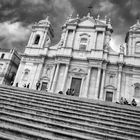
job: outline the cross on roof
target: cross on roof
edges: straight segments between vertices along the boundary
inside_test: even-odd
[[[93,8],[90,4],[88,7],[88,12],[91,13],[91,9]]]

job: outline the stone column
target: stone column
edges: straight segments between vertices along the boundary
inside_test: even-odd
[[[56,69],[53,81],[52,88],[52,92],[54,92],[55,91],[57,79],[59,70],[60,64],[57,64],[56,67]]]
[[[42,32],[44,33],[43,36],[40,41],[41,43],[40,44],[41,48],[43,48],[43,44],[44,45],[46,41],[45,40],[47,35],[47,31]],[[48,48],[47,47],[47,49],[48,49]]]
[[[23,69],[25,64],[24,64],[22,60],[21,61],[18,68],[15,78],[13,85],[14,87],[17,82],[19,83],[20,82],[22,77],[22,73],[24,69]]]
[[[91,67],[88,68],[88,73],[85,87],[85,91],[82,97],[87,97],[88,93],[90,80],[91,72]]]
[[[73,36],[72,43],[72,47],[73,49],[75,38],[75,30],[73,30]]]
[[[48,90],[50,90],[51,92],[51,90],[53,79],[55,72],[55,66],[54,64],[53,68],[52,72],[53,70],[52,75],[50,80],[50,84]]]
[[[104,68],[103,70],[102,78],[101,85],[100,98],[99,96],[100,100],[105,100],[103,99],[104,95],[103,97],[104,93],[104,89],[105,81],[106,71]]]
[[[66,66],[65,70],[63,83],[62,88],[63,93],[65,88],[67,78],[69,66],[67,63]]]
[[[97,36],[97,32],[96,30],[94,37],[94,39],[92,49],[96,49]]]
[[[68,31],[67,29],[64,39],[64,43],[63,47],[66,47],[67,39],[68,35]]]
[[[120,96],[121,92],[120,94],[121,90],[121,85],[122,71],[122,64],[119,64],[118,77],[117,88],[116,101],[119,101],[120,97]]]
[[[101,72],[101,68],[98,68],[97,80],[96,84],[95,93],[95,99],[98,99],[99,90],[100,86],[99,88],[100,80]]]

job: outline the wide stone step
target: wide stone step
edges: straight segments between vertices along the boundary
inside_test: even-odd
[[[109,135],[94,131],[90,132],[86,131],[86,129],[83,133],[82,130],[78,130],[76,127],[75,129],[73,128],[69,129],[64,127],[63,130],[60,126],[59,128],[57,127],[53,128],[51,124],[51,126],[47,124],[46,127],[44,127],[35,123],[34,124],[27,122],[19,121],[15,119],[16,120],[12,119],[13,120],[6,118],[4,118],[0,117],[0,125],[5,125],[12,126],[16,128],[24,129],[30,131],[37,132],[35,133],[50,135],[51,132],[55,133],[59,133],[60,134],[56,134],[60,137],[63,133],[63,136],[68,135],[70,137],[74,138],[74,137],[82,140],[83,139],[88,140],[86,139],[93,140],[95,138],[105,138],[109,140],[117,139],[120,140],[118,139],[122,140],[125,139],[125,140],[127,139],[119,136],[117,136]],[[61,134],[60,136],[58,135]],[[49,130],[49,134],[48,132]]]
[[[25,103],[26,106],[30,107],[32,104],[35,108],[39,107],[38,108],[43,110],[44,108],[44,110],[48,108],[55,109],[59,109],[59,111],[64,111],[64,109],[67,113],[68,111],[71,113],[77,114],[78,112],[78,115],[82,115],[82,116],[86,114],[87,118],[88,116],[91,117],[94,115],[98,117],[102,117],[107,118],[119,120],[126,121],[129,123],[129,121],[136,123],[139,123],[139,119],[130,118],[122,117],[118,116],[120,115],[115,115],[103,113],[97,112],[98,113],[94,112],[91,112],[87,113],[87,111],[83,110],[85,111],[78,109],[74,109],[76,108],[61,106],[53,103],[49,104],[51,103],[42,103],[41,101],[41,103],[38,101],[33,101],[35,100],[31,101],[30,99],[30,104],[27,103],[29,103],[28,99],[22,99],[18,97],[15,97],[7,95],[1,95],[1,98],[11,101],[16,102],[20,104],[21,103]],[[72,112],[70,112],[71,110]]]
[[[140,134],[140,128],[134,127],[128,125],[124,125],[120,124],[120,122],[117,123],[119,124],[115,124],[113,121],[112,123],[108,121],[106,122],[99,120],[96,118],[92,120],[85,118],[87,119],[83,119],[78,117],[69,116],[65,114],[55,114],[52,112],[46,112],[48,113],[42,112],[44,113],[40,112],[39,112],[35,110],[35,112],[32,111],[34,110],[28,110],[28,109],[23,111],[23,108],[21,108],[17,109],[17,107],[11,108],[11,106],[9,107],[5,106],[7,107],[2,108],[2,109],[0,108],[3,112],[18,114],[23,116],[27,116],[33,118],[41,119],[45,119],[45,120],[47,119],[57,121],[64,123],[64,122],[67,123],[75,124],[81,126],[85,128],[86,127],[90,127],[91,129],[94,125],[95,128],[95,126],[103,128],[101,130],[105,127],[108,131],[110,129],[121,130],[121,131],[133,133]]]
[[[2,131],[0,127],[0,140],[27,140],[27,138],[22,138],[21,136],[13,135],[7,133],[6,134],[4,129],[2,129]],[[28,138],[29,138],[29,137],[28,136]]]
[[[128,131],[124,132],[125,131],[120,131],[116,129],[112,129],[105,127],[102,126],[102,127],[95,125],[85,125],[81,123],[82,124],[72,121],[74,122],[64,120],[60,120],[59,118],[59,120],[51,118],[47,118],[46,116],[44,120],[44,118],[39,116],[38,118],[37,115],[32,116],[28,115],[25,112],[24,114],[25,116],[20,115],[16,113],[17,114],[8,113],[10,112],[6,113],[2,112],[4,113],[1,113],[1,116],[5,118],[7,117],[13,120],[15,118],[17,119],[15,120],[24,121],[30,121],[27,123],[39,124],[43,126],[45,125],[46,126],[50,125],[59,126],[58,128],[60,129],[59,127],[64,127],[68,126],[72,129],[73,127],[77,128],[76,127],[82,130],[83,128],[83,132],[87,132],[85,131],[90,130],[90,132],[96,131],[106,133],[104,134],[109,134],[118,136],[122,136],[126,138],[135,138],[135,137],[139,138],[140,136],[140,134],[139,133],[135,134],[137,133],[132,133]],[[62,125],[63,123],[63,126]]]
[[[76,97],[60,95],[59,94],[55,94],[51,93],[51,94],[45,92],[39,91],[41,92],[34,90],[25,89],[21,88],[9,87],[3,87],[5,88],[0,87],[3,91],[9,90],[9,92],[11,88],[11,90],[15,89],[15,91],[12,91],[12,92],[20,94],[20,93],[25,95],[34,96],[38,97],[39,98],[43,96],[44,99],[49,98],[53,98],[53,100],[58,99],[56,100],[62,99],[60,100],[64,99],[66,103],[67,101],[72,103],[81,105],[85,106],[86,104],[86,107],[93,107],[95,106],[97,108],[101,108],[109,110],[112,110],[120,112],[122,111],[128,113],[132,114],[132,115],[136,113],[136,114],[140,114],[140,108],[138,107],[135,108],[135,107],[119,105],[117,104],[104,102],[96,100],[85,99]]]
[[[81,135],[81,133],[72,133],[72,131],[69,132],[64,130],[60,130],[49,128],[46,126],[45,128],[39,125],[35,124],[31,124],[20,121],[8,119],[9,118],[4,118],[0,117],[0,127],[7,129],[6,128],[11,130],[11,128],[17,132],[20,130],[24,134],[26,134],[28,132],[31,134],[35,134],[36,138],[38,135],[38,137],[42,136],[44,139],[49,137],[51,136],[53,138],[54,136],[54,140],[57,136],[59,140],[61,139],[65,139],[72,140],[70,139],[85,140],[91,140],[95,138],[93,136],[92,138],[84,135]]]
[[[111,114],[116,116],[117,114],[118,116],[118,112],[114,111],[107,110],[103,109],[98,109],[100,108],[94,107],[90,108],[85,106],[77,105],[67,102],[63,101],[65,100],[62,100],[58,101],[60,100],[55,100],[52,98],[46,98],[46,99],[38,97],[29,96],[28,94],[23,95],[19,94],[14,94],[14,95],[10,93],[6,92],[7,93],[5,94],[10,96],[11,95],[12,97],[15,96],[21,98],[27,99],[31,99],[33,101],[37,101],[43,103],[43,102],[46,103],[46,102],[48,103],[52,103],[52,102],[60,106],[71,107],[72,107],[77,110],[81,110],[81,111],[83,110],[87,112],[88,113],[95,112],[93,113],[98,113],[100,111],[102,113]],[[133,115],[128,113],[120,112],[119,111],[119,116],[136,119],[140,119],[140,114],[138,114],[138,113],[134,115],[133,113]]]
[[[115,133],[120,133],[120,132],[118,132],[116,127]],[[128,131],[126,132],[126,135],[129,132],[129,128],[128,128]],[[110,131],[110,129],[109,129],[107,127],[108,131]],[[35,113],[33,117],[35,116]],[[138,132],[139,132],[139,129],[138,129]],[[25,113],[23,113],[25,115]],[[101,130],[103,130],[103,128]],[[41,119],[41,117],[40,118]],[[31,111],[30,111],[31,112]],[[39,114],[39,113],[38,113]],[[41,113],[42,114],[42,113]],[[78,119],[77,119],[78,120]],[[114,131],[113,131],[114,132]],[[117,131],[117,132],[116,131]],[[125,134],[125,133],[124,133]],[[139,134],[139,133],[138,133]],[[130,134],[131,135],[131,134]],[[132,135],[133,135],[133,134]]]
[[[6,123],[4,124],[0,124],[0,131],[2,131],[3,133],[3,131],[10,136],[12,137],[8,139],[12,140],[16,140],[12,138],[15,136],[16,136],[20,137],[16,139],[19,140],[23,140],[21,139],[26,140],[65,140],[67,139],[70,140],[74,138],[70,137],[71,138],[63,136],[60,138],[56,135],[58,134],[50,133],[46,132],[45,134],[41,134],[36,132],[33,132],[31,129],[30,131],[22,128],[23,127],[18,126],[14,127],[16,126],[8,125]],[[76,140],[81,140],[77,138]]]
[[[73,113],[73,112],[70,113],[70,112],[67,111],[67,112],[63,110],[62,111],[58,109],[58,110],[56,109],[49,108],[47,107],[47,109],[43,110],[40,107],[38,110],[37,108],[31,105],[29,105],[27,106],[27,104],[24,104],[20,102],[20,103],[18,103],[20,105],[20,107],[18,106],[17,103],[15,104],[15,102],[9,101],[8,103],[6,99],[5,104],[4,101],[1,101],[0,105],[1,104],[1,106],[2,108],[6,108],[7,107],[9,108],[9,107],[13,109],[17,109],[18,108],[19,110],[26,111],[26,112],[35,113],[35,114],[41,114],[42,115],[43,114],[43,115],[48,115],[49,113],[52,113],[54,115],[56,114],[56,115],[59,115],[64,117],[67,117],[70,116],[71,118],[77,119],[77,120],[86,121],[90,123],[93,123],[95,121],[96,122],[98,120],[98,121],[101,121],[104,122],[104,124],[107,124],[108,127],[108,122],[111,122],[115,124],[115,123],[119,125],[120,124],[128,127],[135,127],[135,128],[139,129],[140,127],[139,126],[140,126],[140,124],[139,123],[125,122],[124,121],[120,121],[119,120],[118,121],[114,119],[114,120],[109,118],[106,118],[104,119],[104,118],[98,116],[91,116],[91,117],[88,117],[88,116],[84,115],[83,116],[80,116]],[[3,103],[2,105],[1,103]],[[21,106],[22,105],[22,106]]]
[[[5,130],[6,134],[13,136],[13,135],[17,136],[18,130],[22,130],[22,131],[26,130],[33,134],[40,135],[44,137],[46,135],[51,136],[51,139],[55,138],[59,138],[63,140],[65,139],[69,140],[72,139],[76,140],[83,139],[104,139],[108,140],[117,139],[125,139],[140,140],[140,109],[137,107],[126,106],[110,103],[100,102],[102,101],[89,100],[75,97],[56,94],[51,94],[43,92],[34,91],[34,90],[24,89],[9,87],[4,87],[0,87],[0,133],[4,133],[1,130]],[[19,133],[24,139],[29,138],[29,134]],[[12,127],[16,129],[8,128],[6,127]],[[30,137],[36,139],[36,137],[32,136]],[[38,139],[42,139],[39,135]]]
[[[12,117],[6,118],[3,116],[4,117],[0,117],[0,120],[5,121],[5,119],[7,123],[7,121],[9,122],[10,120],[10,123],[12,118],[12,122],[13,122],[15,126],[15,123],[19,123],[20,121],[20,125],[23,124],[24,124],[24,126],[26,125],[27,127],[36,127],[40,129],[39,131],[41,134],[43,130],[43,133],[46,128],[47,128],[63,131],[68,132],[74,134],[80,135],[82,138],[82,134],[84,136],[88,136],[92,138],[101,138],[116,139],[116,138],[119,139],[126,139],[126,138],[118,136],[119,135],[114,136],[114,135],[110,133],[111,135],[105,133],[104,135],[104,133],[100,133],[98,130],[98,132],[91,130],[93,131],[85,130],[87,129],[82,130],[84,129],[79,129],[75,127],[71,126],[69,127],[66,125],[58,124],[48,123],[50,122],[46,123],[45,122],[43,123],[42,121],[42,123],[38,121],[33,120],[29,119],[31,120],[26,119],[28,118],[24,119],[26,118],[22,119],[17,117],[15,118]],[[133,138],[133,136],[132,136],[128,138]],[[30,129],[33,130],[33,128]],[[30,128],[26,128],[28,129]],[[29,124],[31,125],[28,125]]]

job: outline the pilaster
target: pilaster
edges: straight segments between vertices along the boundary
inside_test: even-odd
[[[54,92],[55,91],[57,79],[60,65],[59,62],[56,66],[56,69],[53,82],[52,87],[52,92]]]
[[[52,84],[55,72],[56,64],[55,66],[54,64],[53,68],[52,72],[53,70],[52,74],[49,86],[48,90],[52,91],[51,90]]]
[[[75,40],[75,35],[76,31],[74,29],[73,31],[73,35],[72,44],[72,48],[73,48]]]
[[[82,97],[87,97],[88,93],[90,80],[91,72],[91,67],[88,68],[88,73],[85,87],[85,91]]]
[[[101,85],[100,95],[99,99],[102,100],[104,99],[104,89],[105,81],[106,73],[106,69],[107,63],[106,63],[103,68],[103,71]]]
[[[120,94],[121,90],[121,83],[122,75],[122,71],[123,63],[118,63],[118,78],[117,82],[118,80],[117,85],[117,90],[116,101],[119,101],[121,93]]]
[[[95,91],[95,99],[98,99],[99,90],[100,86],[99,88],[100,82],[101,72],[101,68],[98,68],[97,79]]]
[[[64,78],[62,86],[62,90],[64,93],[66,83],[68,72],[69,66],[70,65],[66,64],[65,73],[64,74]]]
[[[66,47],[67,39],[68,34],[68,30],[66,30],[65,38],[64,39],[64,43],[63,47]]]

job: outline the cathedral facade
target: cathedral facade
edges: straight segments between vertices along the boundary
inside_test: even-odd
[[[65,23],[62,27],[62,31],[61,38],[58,44],[52,46],[51,41],[54,35],[53,29],[51,23],[47,18],[36,23],[32,26],[32,32],[29,39],[28,43],[26,47],[19,66],[14,83],[18,83],[21,88],[25,84],[30,83],[30,89],[36,89],[36,84],[39,80],[41,84],[40,90],[46,90],[55,93],[62,91],[65,93],[70,88],[75,90],[75,96],[92,99],[96,99],[100,100],[116,102],[122,97],[124,97],[130,102],[134,97],[139,104],[140,102],[140,25],[139,20],[135,25],[131,27],[127,34],[126,39],[126,53],[123,45],[120,46],[120,52],[118,53],[112,50],[109,44],[113,30],[109,19],[105,18],[101,20],[99,16],[96,18],[92,17],[89,12],[85,17],[81,18],[77,15],[75,18],[69,17]]]

